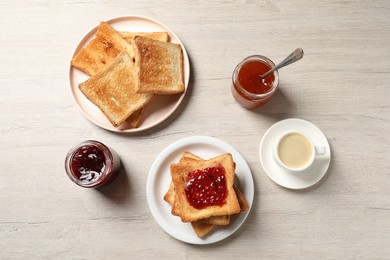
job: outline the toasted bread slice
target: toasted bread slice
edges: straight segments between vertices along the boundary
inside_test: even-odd
[[[166,32],[118,32],[120,36],[124,39],[130,44],[132,44],[132,42],[135,36],[140,35],[138,36],[143,36],[148,38],[165,42],[169,42],[169,34]],[[142,113],[142,109],[134,113],[126,120],[132,128],[136,128],[139,126],[141,119]]]
[[[249,204],[246,199],[245,197],[238,187],[234,184],[233,183],[233,187],[236,193],[237,199],[238,199],[241,211],[247,211],[249,208]],[[190,152],[187,151],[186,150],[180,160],[181,164],[182,163],[189,160],[187,159],[196,160],[205,160],[200,157]],[[206,218],[206,223],[211,223],[213,222],[208,222]],[[235,162],[234,164],[234,169],[235,167]]]
[[[175,183],[171,182],[167,192],[166,193],[163,198],[163,199],[171,205],[175,204],[174,203],[174,201],[175,197],[174,199],[175,193],[174,188],[174,184]]]
[[[179,161],[181,163],[185,161],[187,159],[191,159],[195,160],[204,161],[204,159],[188,151],[185,151]]]
[[[225,225],[229,224],[230,220],[230,216],[214,216],[216,217],[212,217],[201,220],[206,223],[209,223],[217,225]],[[233,183],[233,187],[236,193],[237,198],[240,206],[241,211],[246,211],[249,209],[249,205],[245,197],[238,187],[234,184]],[[186,161],[188,161],[188,159],[195,160],[203,160],[204,162],[204,159],[188,151],[185,151],[180,159],[180,163],[182,163]],[[236,166],[234,162],[234,169],[235,167]],[[174,188],[173,191],[174,193]]]
[[[229,214],[224,216],[214,216],[199,220],[202,221],[200,222],[216,225],[228,225],[230,222],[230,218]],[[180,159],[179,163],[184,163],[190,161],[190,160],[205,161],[205,160],[198,156],[188,151],[185,151]],[[174,198],[175,199],[173,205],[172,210],[172,214],[178,216],[180,216],[179,202],[177,198],[177,195],[175,195]]]
[[[214,229],[215,225],[207,223],[204,223],[200,221],[194,221],[196,222],[191,222],[191,224],[194,230],[196,235],[200,238],[202,238],[208,234]]]
[[[166,32],[118,32],[120,36],[130,43],[134,38],[136,36],[141,36],[146,37],[151,39],[160,41],[167,42],[169,41],[169,34]]]
[[[180,218],[180,202],[176,193],[174,191],[173,196],[174,200],[173,201],[171,212],[171,214],[175,216],[179,216]],[[172,182],[173,184],[173,181]]]
[[[230,215],[235,214],[240,212],[240,206],[233,187],[234,177],[234,163],[231,154],[227,153],[206,161],[199,161],[171,164],[171,173],[172,181],[174,182],[175,192],[177,194],[180,207],[180,217],[183,222],[190,222],[214,216]],[[194,207],[188,202],[185,190],[187,183],[187,178],[190,173],[196,170],[202,170],[211,167],[215,167],[220,166],[224,169],[225,181],[226,179],[227,197],[225,198],[225,202],[222,206],[216,205],[211,205],[204,208],[198,209]]]
[[[138,93],[161,94],[177,94],[185,91],[183,75],[184,75],[183,68],[183,53],[180,45],[172,43],[164,42],[159,41],[140,36],[135,36],[133,43],[135,55],[137,82],[137,89]]]
[[[126,120],[129,124],[131,128],[137,128],[140,124],[141,119],[143,110],[143,108],[141,108],[130,115]]]
[[[172,180],[169,187],[169,188],[167,192],[164,197],[164,200],[168,202],[172,205],[172,209],[171,211],[172,215],[179,216],[180,216],[180,206],[178,198],[176,194],[175,193],[174,184]],[[190,160],[201,161],[205,161],[200,157],[190,152],[186,151],[185,151],[179,161],[179,163],[182,163],[187,162]],[[226,221],[225,216],[215,216],[217,217],[212,217],[202,220],[203,222],[208,223],[223,225],[227,222]],[[220,221],[217,219],[219,218],[223,219]],[[218,223],[213,223],[213,222],[217,222]],[[210,220],[210,222],[207,221]]]
[[[230,222],[230,218],[229,214],[224,216],[214,216],[203,219],[196,221],[190,222],[197,236],[201,238],[205,236],[213,230],[215,226],[219,226],[228,225]],[[180,217],[180,210],[177,196],[174,189],[174,184],[175,183],[171,182],[168,190],[164,197],[164,200],[169,203],[172,207],[172,214]],[[234,190],[235,190],[240,207],[241,211],[245,211],[249,209],[249,205],[247,202],[245,196],[241,192],[236,185],[233,185]],[[188,162],[188,159],[192,160],[205,161],[202,158],[190,152],[185,151],[180,159],[180,163]]]
[[[95,38],[85,47],[76,54],[71,61],[71,64],[82,71],[91,76],[93,76],[105,69],[122,51],[127,51],[131,58],[134,58],[134,53],[132,45],[130,44],[124,39],[109,25],[105,22],[101,22],[97,30]]]
[[[230,215],[225,215],[221,216],[213,216],[206,218],[198,220],[204,223],[212,224],[218,226],[225,226],[230,224]]]
[[[122,123],[133,113],[143,107],[152,100],[153,96],[152,94],[140,94],[136,93],[134,71],[134,63],[133,61],[126,51],[124,51],[109,65],[107,69],[85,81],[79,85],[79,88],[88,99],[100,108],[102,112],[106,115],[110,122],[116,127]]]
[[[240,207],[240,208],[242,212],[245,211],[249,210],[249,204],[246,199],[242,192],[239,189],[236,185],[233,185],[234,191],[235,189],[236,194]]]

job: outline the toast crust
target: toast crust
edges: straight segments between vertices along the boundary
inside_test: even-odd
[[[143,108],[141,108],[130,115],[126,120],[130,126],[130,127],[135,128],[137,128],[140,124],[142,116],[143,110]]]
[[[166,32],[127,32],[121,31],[123,32],[118,32],[120,36],[126,40],[127,42],[131,43],[135,36],[141,36],[146,37],[151,39],[160,41],[167,42],[169,41],[169,34]]]
[[[191,222],[191,224],[196,234],[199,238],[202,238],[212,231],[214,229],[215,225],[207,223],[206,223],[199,221],[194,221],[196,222]]]

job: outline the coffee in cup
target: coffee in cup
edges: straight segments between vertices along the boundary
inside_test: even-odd
[[[313,162],[316,155],[320,155],[325,153],[325,147],[319,146],[316,147],[312,142],[305,134],[298,132],[288,132],[280,136],[276,143],[274,151],[274,155],[275,159],[279,165],[288,170],[296,172],[302,171],[308,168]]]

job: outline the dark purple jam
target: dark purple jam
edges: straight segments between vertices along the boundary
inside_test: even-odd
[[[106,158],[102,150],[98,146],[87,144],[89,145],[84,145],[78,148],[75,152],[71,160],[71,169],[74,177],[83,182],[94,182],[99,179],[102,174],[104,173],[106,165]]]
[[[78,185],[87,188],[96,188],[109,183],[117,176],[121,166],[121,163],[119,157],[114,150],[110,149],[105,145],[97,141],[91,140],[87,140],[70,149],[65,159],[65,170],[69,178]]]

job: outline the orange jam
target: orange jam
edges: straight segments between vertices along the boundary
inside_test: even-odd
[[[241,86],[247,91],[254,94],[264,94],[269,92],[272,87],[273,82],[276,77],[272,74],[267,75],[265,78],[260,78],[260,74],[261,76],[272,68],[266,63],[255,61],[251,61],[244,64],[241,68],[238,74],[238,81]]]

